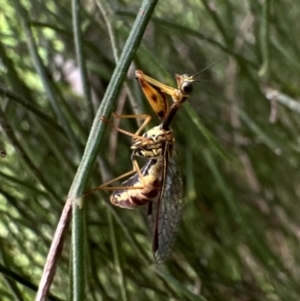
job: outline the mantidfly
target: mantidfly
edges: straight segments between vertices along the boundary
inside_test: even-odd
[[[113,126],[117,130],[132,137],[133,141],[131,148],[132,152],[131,158],[133,166],[132,170],[108,182],[89,191],[88,194],[96,190],[114,190],[109,200],[115,205],[124,208],[134,208],[139,206],[148,204],[148,219],[153,235],[153,241],[152,246],[154,257],[157,263],[163,263],[171,251],[182,215],[183,203],[183,183],[181,171],[178,162],[178,158],[174,148],[174,138],[172,130],[170,128],[170,124],[176,112],[187,98],[192,91],[192,83],[197,74],[193,76],[181,75],[175,75],[177,83],[178,89],[167,86],[147,76],[141,71],[137,69],[136,74],[144,93],[156,114],[161,118],[162,123],[140,135],[143,130],[151,120],[151,116],[146,114],[138,115],[113,115],[117,118],[141,118],[145,120],[140,127],[134,134]],[[108,186],[109,184],[129,176],[133,175],[119,186]],[[137,157],[142,157],[148,159],[147,164],[140,168],[137,161]],[[166,98],[166,93],[172,97],[173,103],[170,109]],[[102,118],[102,122],[109,123],[106,119]]]

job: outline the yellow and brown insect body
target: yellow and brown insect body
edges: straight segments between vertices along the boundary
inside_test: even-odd
[[[177,88],[170,87],[144,74],[141,70],[136,70],[136,76],[139,81],[143,91],[153,109],[161,120],[161,124],[153,128],[140,136],[141,131],[145,128],[146,124],[150,121],[151,117],[145,114],[133,116],[134,115],[115,115],[115,117],[122,118],[146,118],[141,127],[133,134],[118,128],[116,130],[133,137],[133,143],[131,147],[133,168],[132,170],[90,191],[91,192],[100,189],[113,190],[110,200],[112,204],[120,207],[129,209],[148,204],[148,218],[153,235],[153,251],[154,257],[157,263],[162,263],[170,253],[178,230],[179,223],[181,219],[183,206],[183,185],[182,174],[178,162],[178,158],[174,149],[174,138],[170,125],[177,111],[188,97],[192,91],[192,82],[197,74],[193,76],[181,75],[175,75],[177,84]],[[141,169],[138,167],[137,157],[142,157],[148,160],[147,164]],[[108,185],[115,181],[133,175],[120,185],[114,187]],[[170,109],[167,100],[167,94],[171,96],[173,102]],[[102,120],[106,122],[104,118]]]
[[[153,235],[153,245],[152,243],[154,257],[157,263],[162,263],[167,258],[171,251],[182,215],[183,205],[183,185],[182,176],[176,153],[173,149],[174,141],[173,133],[170,129],[170,125],[177,111],[189,96],[193,89],[192,83],[197,74],[193,76],[181,75],[176,74],[177,89],[172,87],[167,86],[146,75],[142,71],[136,70],[136,76],[140,83],[142,89],[150,104],[155,112],[162,121],[161,125],[152,129],[144,134],[141,139],[135,140],[131,148],[133,152],[133,156],[138,156],[150,159],[148,163],[141,171],[140,176],[136,174],[127,181],[121,184],[125,187],[143,187],[139,189],[120,190],[113,193],[111,200],[113,204],[127,208],[132,208],[148,203],[148,219]],[[170,109],[166,97],[167,94],[171,96],[173,103]]]
[[[133,208],[147,204],[150,202],[158,202],[158,198],[160,197],[162,188],[164,184],[165,176],[166,161],[165,158],[167,152],[170,156],[172,152],[174,139],[172,131],[166,131],[160,128],[162,126],[156,126],[143,134],[142,138],[150,138],[148,139],[136,139],[131,148],[133,150],[132,157],[133,162],[137,156],[149,159],[148,163],[141,169],[142,180],[137,173],[120,185],[126,187],[131,187],[131,189],[122,189],[114,191],[110,199],[111,203],[120,207],[127,208]],[[141,187],[136,189],[133,187]]]

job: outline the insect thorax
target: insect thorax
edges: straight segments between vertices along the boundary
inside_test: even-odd
[[[172,130],[167,131],[161,128],[161,126],[156,126],[143,134],[141,138],[136,139],[131,147],[134,155],[149,158],[158,158],[164,156],[165,146],[166,145],[168,151],[171,152],[173,144],[175,140],[173,134]]]

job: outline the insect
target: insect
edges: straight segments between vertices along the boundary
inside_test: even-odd
[[[163,161],[163,166],[165,170],[163,174],[164,178],[164,184],[158,201],[149,202],[147,215],[149,223],[153,233],[153,242],[152,246],[155,260],[159,263],[164,261],[171,251],[182,215],[183,203],[183,183],[181,171],[178,162],[178,158],[172,143],[172,151],[166,151]],[[166,130],[170,130],[170,124],[178,110],[193,91],[193,83],[196,77],[200,72],[192,76],[175,74],[175,78],[177,83],[177,89],[166,85],[146,75],[140,70],[136,70],[135,75],[139,82],[146,97],[152,108],[162,121],[160,128]],[[173,103],[170,109],[168,103],[166,95],[170,95],[173,101]]]
[[[183,206],[183,183],[181,171],[178,162],[178,158],[174,148],[174,138],[173,133],[169,126],[175,114],[192,91],[192,85],[195,75],[190,77],[186,75],[176,75],[178,89],[167,86],[145,75],[140,70],[136,70],[136,75],[147,98],[154,111],[162,120],[161,124],[147,131],[141,136],[140,134],[152,117],[148,115],[130,115],[124,116],[113,115],[118,118],[130,117],[145,118],[145,121],[135,134],[130,133],[121,129],[114,127],[116,130],[133,137],[133,142],[131,147],[132,153],[131,158],[133,166],[132,170],[106,183],[91,190],[90,192],[101,189],[106,190],[114,190],[109,200],[115,205],[124,208],[133,208],[148,204],[148,209],[147,213],[149,222],[153,235],[153,241],[152,245],[154,257],[157,263],[162,263],[170,253],[178,228],[179,223],[181,219]],[[110,187],[109,184],[126,177],[132,174],[134,175],[117,187]],[[137,162],[137,157],[142,157],[149,160],[144,167],[140,169]],[[171,95],[173,102],[170,109],[165,94]],[[106,118],[102,118],[103,122],[107,122]]]

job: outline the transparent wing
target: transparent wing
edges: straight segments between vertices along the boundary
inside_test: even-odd
[[[165,184],[159,201],[149,204],[148,211],[148,215],[150,226],[153,232],[153,249],[154,257],[157,263],[162,263],[170,253],[177,234],[180,220],[181,220],[183,208],[183,185],[182,174],[178,162],[178,158],[174,150],[171,157],[165,160],[166,167],[165,178]]]

